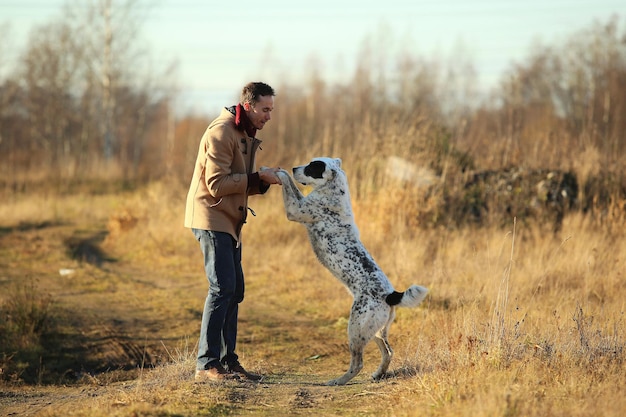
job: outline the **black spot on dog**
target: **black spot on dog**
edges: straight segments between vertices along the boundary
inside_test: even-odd
[[[395,291],[394,292],[388,295],[385,300],[388,305],[392,306],[396,305],[400,303],[404,293]]]
[[[354,261],[362,266],[364,271],[368,274],[374,273],[378,269],[377,266],[365,252],[355,244],[355,245],[347,248],[346,252]]]
[[[323,177],[323,174],[326,169],[326,165],[325,162],[321,161],[312,161],[311,163],[307,165],[304,169],[304,174],[313,178],[317,178],[318,179]]]

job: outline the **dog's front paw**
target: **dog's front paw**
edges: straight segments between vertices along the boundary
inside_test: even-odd
[[[276,171],[275,174],[282,180],[290,177],[288,172],[287,171],[283,169],[280,169]]]

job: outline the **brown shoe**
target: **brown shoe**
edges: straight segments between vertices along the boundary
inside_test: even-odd
[[[236,380],[240,379],[240,376],[236,374],[227,372],[221,365],[218,365],[205,370],[196,370],[195,375],[195,382],[203,382],[214,381],[218,382],[228,380]]]
[[[239,362],[236,362],[232,364],[227,364],[226,366],[229,372],[233,375],[237,375],[243,378],[253,381],[260,381],[263,377],[263,376],[251,373],[245,370]]]

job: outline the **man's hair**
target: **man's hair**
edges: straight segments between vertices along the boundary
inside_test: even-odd
[[[258,102],[261,96],[275,96],[275,92],[272,87],[262,82],[250,82],[244,86],[241,94],[240,101],[241,105],[247,102],[254,104]]]

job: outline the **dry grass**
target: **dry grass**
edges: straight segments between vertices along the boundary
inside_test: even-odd
[[[558,235],[511,221],[509,229],[422,230],[412,226],[408,207],[383,201],[375,191],[363,191],[354,203],[362,240],[399,290],[414,282],[429,287],[431,294],[419,309],[400,309],[389,337],[396,354],[391,369],[392,377],[376,384],[368,380],[380,360],[374,346],[367,346],[364,372],[346,387],[324,387],[319,383],[343,373],[348,365],[345,327],[351,300],[345,289],[318,264],[309,247],[304,228],[285,219],[278,187],[250,202],[256,213],[245,229],[244,258],[247,286],[241,313],[240,352],[245,365],[268,376],[262,384],[198,385],[191,383],[198,318],[206,289],[197,245],[182,224],[185,187],[169,184],[153,184],[139,191],[122,195],[48,197],[45,201],[23,197],[6,200],[0,205],[3,248],[0,254],[1,287],[36,270],[41,284],[60,306],[71,302],[82,313],[95,307],[94,299],[106,306],[102,321],[123,317],[129,335],[141,339],[147,333],[141,326],[151,316],[154,349],[161,347],[159,364],[149,367],[138,365],[132,378],[121,381],[111,373],[84,375],[74,386],[4,386],[0,406],[8,412],[47,416],[311,415],[466,416],[621,416],[626,410],[624,367],[626,339],[624,317],[626,243],[623,234],[610,234],[588,225],[581,215],[569,215]],[[111,232],[99,246],[116,261],[99,268],[65,257],[53,239],[82,232],[107,229]],[[36,254],[7,246],[11,238],[29,239],[48,251],[46,268],[38,264]],[[38,230],[39,241],[17,226],[21,224],[55,225],[50,235]],[[79,271],[60,288],[57,269],[68,265]],[[110,280],[108,286],[96,286],[95,277]],[[403,199],[386,187],[385,196]],[[69,295],[71,288],[81,288],[82,295]]]

